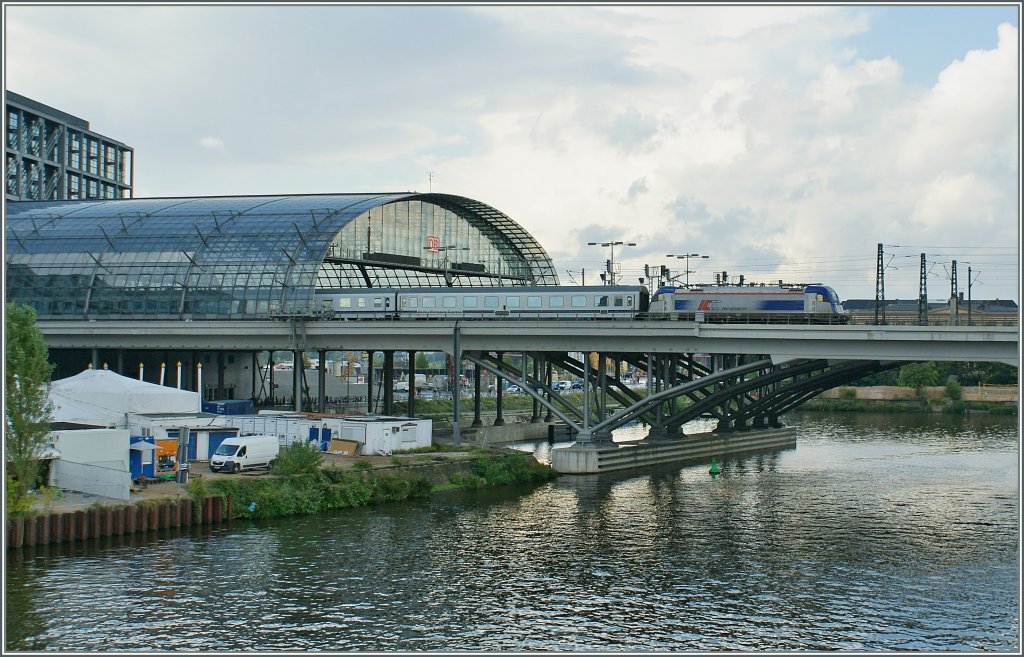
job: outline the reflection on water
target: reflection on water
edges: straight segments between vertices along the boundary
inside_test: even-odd
[[[1018,438],[1016,420],[801,414],[788,419],[798,432],[798,448],[719,460],[724,473],[712,481],[705,462],[594,476],[565,476],[539,487],[444,494],[425,501],[218,529],[190,535],[112,542],[105,547],[23,550],[8,554],[5,607],[8,650],[345,650],[403,651],[756,650],[1014,650],[1018,644]]]

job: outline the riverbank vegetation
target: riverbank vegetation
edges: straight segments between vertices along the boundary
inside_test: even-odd
[[[536,461],[532,456],[513,450],[472,452],[468,460],[449,462],[441,469],[446,476],[444,481],[437,481],[438,467],[433,469],[434,481],[412,463],[384,468],[347,468],[331,467],[310,469],[301,445],[295,449],[295,455],[288,454],[292,449],[284,450],[276,465],[274,477],[236,477],[213,480],[193,479],[184,487],[197,508],[209,497],[231,498],[232,504],[231,517],[260,519],[308,514],[426,497],[436,492],[457,488],[475,489],[481,487],[543,482],[558,476],[553,469]],[[289,474],[282,474],[282,466],[290,461],[307,463],[298,473],[288,465]]]

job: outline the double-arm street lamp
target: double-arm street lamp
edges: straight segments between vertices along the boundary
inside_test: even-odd
[[[593,246],[610,247],[610,256],[606,264],[607,275],[605,277],[605,285],[615,285],[614,260],[614,250],[615,246],[637,246],[635,242],[613,241],[606,242],[589,242],[586,244]]]
[[[462,247],[455,245],[446,245],[434,247],[424,247],[424,250],[433,253],[444,253],[443,263],[444,273],[444,278],[447,286],[452,288],[453,280],[449,270],[449,266],[451,259],[448,252],[455,251],[469,251],[470,247]]]
[[[685,268],[686,268],[685,275],[685,283],[686,287],[689,287],[689,273],[694,273],[696,272],[689,269],[689,261],[691,258],[708,259],[709,255],[703,255],[696,253],[689,253],[685,254],[670,254],[666,255],[666,258],[671,258],[684,259],[686,263]]]

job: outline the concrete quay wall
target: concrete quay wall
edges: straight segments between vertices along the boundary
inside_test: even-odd
[[[551,450],[552,466],[559,474],[593,474],[610,471],[629,469],[680,461],[701,460],[769,449],[794,448],[796,444],[795,429],[781,428],[719,434],[713,433],[658,440],[648,440],[611,446],[576,445],[566,448]]]

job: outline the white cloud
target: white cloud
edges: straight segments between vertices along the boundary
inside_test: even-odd
[[[221,153],[225,153],[225,144],[221,139],[214,137],[208,137],[200,138],[199,143],[203,148]]]
[[[629,238],[640,245],[615,254],[626,269],[662,262],[667,252],[710,253],[702,269],[758,272],[756,276],[827,279],[845,296],[872,296],[875,244],[1016,245],[1019,240],[1018,29],[1001,25],[997,48],[967,52],[943,71],[933,88],[907,84],[897,58],[859,59],[845,39],[870,29],[870,8],[787,6],[476,6],[434,7],[99,7],[7,7],[6,64],[8,88],[92,121],[93,129],[135,146],[139,195],[173,195],[426,190],[428,170],[435,172],[432,189],[487,202],[522,223],[556,257],[560,274],[569,268],[596,271],[608,255],[586,241]],[[119,75],[84,78],[78,70],[105,70],[115,61]],[[108,42],[87,37],[99,31],[123,36]],[[225,156],[197,159],[197,150]],[[1017,289],[1009,274],[1000,284]]]

